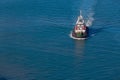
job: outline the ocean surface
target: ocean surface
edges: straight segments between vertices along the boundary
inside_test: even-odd
[[[120,0],[0,0],[0,80],[120,80]],[[90,33],[90,37],[85,40],[76,40],[72,39],[69,35],[74,26],[80,11],[81,10],[84,17],[88,26],[89,24]]]

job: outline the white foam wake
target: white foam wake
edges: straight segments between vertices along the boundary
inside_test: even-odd
[[[90,27],[92,24],[94,20],[93,16],[94,14],[92,11],[90,14],[89,12],[88,18],[86,22],[86,26]]]
[[[94,17],[93,17],[95,13],[94,12],[94,6],[96,5],[97,1],[98,0],[88,0],[90,1],[86,0],[83,0],[83,1],[80,7],[80,10],[82,10],[83,15],[85,19],[86,26],[88,26],[88,27],[92,26],[93,20],[94,22]]]

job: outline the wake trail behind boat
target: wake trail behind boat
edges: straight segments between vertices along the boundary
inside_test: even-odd
[[[88,0],[90,1],[86,0],[83,0],[81,7],[80,5],[80,10],[82,10],[83,15],[85,19],[86,26],[90,27],[90,25],[91,27],[94,20],[94,17],[93,17],[95,13],[94,12],[94,7],[96,4],[97,0]]]
[[[94,14],[95,13],[90,13],[88,16],[88,20],[86,22],[86,26],[90,27],[90,25],[91,27],[94,20],[93,16]]]

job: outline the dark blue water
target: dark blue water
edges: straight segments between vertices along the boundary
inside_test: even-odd
[[[97,0],[1,0],[0,3],[0,80],[119,80],[120,78],[120,5],[119,7],[120,1],[118,0],[103,0],[105,1]],[[90,20],[92,25],[90,27],[90,36],[87,40],[81,41],[71,39],[69,36],[70,31],[72,30],[75,23],[81,9],[83,14],[86,20]]]

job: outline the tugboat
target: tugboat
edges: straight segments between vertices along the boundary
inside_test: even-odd
[[[80,17],[79,15],[75,26],[72,32],[71,36],[75,39],[86,39],[88,36],[88,27],[86,25],[82,15],[81,16],[81,11],[80,13]]]

